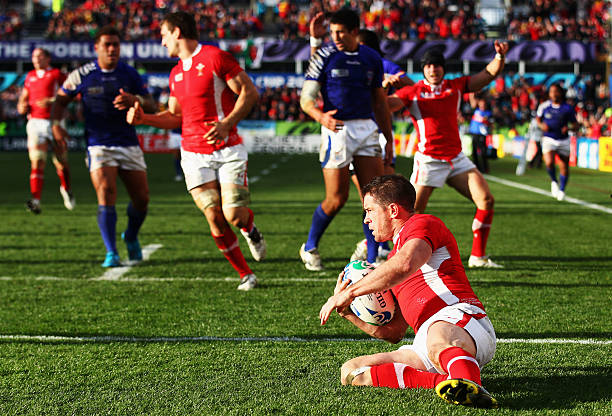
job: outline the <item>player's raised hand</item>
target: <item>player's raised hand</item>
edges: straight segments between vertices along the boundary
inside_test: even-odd
[[[333,116],[337,113],[337,109],[331,110],[322,114],[320,121],[319,119],[320,124],[333,131],[336,132],[342,129],[344,125],[343,121],[335,119]]]
[[[138,100],[136,100],[133,106],[129,108],[129,109],[126,115],[126,120],[128,124],[132,125],[136,125],[141,124],[144,116],[144,112]]]
[[[114,107],[119,110],[126,110],[133,106],[137,102],[139,101],[136,96],[127,92],[122,89],[120,89],[118,94],[115,98],[113,102]]]
[[[399,87],[401,83],[401,77],[406,73],[402,71],[396,74],[394,74],[386,75],[385,78],[382,83],[382,87],[386,89],[386,88],[391,87]]]
[[[319,39],[323,38],[326,34],[326,29],[324,24],[325,20],[325,16],[323,12],[318,12],[310,22],[309,27],[309,32],[310,36],[314,38]]]
[[[509,49],[509,46],[507,42],[502,42],[499,40],[495,40],[494,45],[496,53],[503,55],[501,56],[505,56]]]
[[[212,127],[203,137],[205,141],[209,144],[214,145],[218,145],[226,141],[231,127],[222,121],[215,121],[213,122],[206,122],[205,125]]]

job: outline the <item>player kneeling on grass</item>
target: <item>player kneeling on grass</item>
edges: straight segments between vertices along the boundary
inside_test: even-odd
[[[394,247],[388,261],[379,266],[356,283],[350,285],[339,276],[334,293],[323,306],[320,312],[321,324],[325,324],[333,310],[371,336],[394,343],[401,341],[410,325],[416,334],[413,344],[402,346],[398,350],[353,358],[342,365],[341,382],[346,385],[375,386],[397,388],[434,388],[439,396],[450,403],[487,408],[497,407],[497,402],[482,386],[480,369],[493,358],[496,346],[495,332],[482,304],[471,288],[462,265],[455,238],[441,220],[434,216],[414,213],[415,190],[408,180],[400,175],[388,175],[375,178],[363,188],[365,219],[377,242],[393,239]],[[391,288],[399,307],[390,323],[382,326],[374,326],[366,323],[353,314],[348,307],[355,297],[382,291]]]

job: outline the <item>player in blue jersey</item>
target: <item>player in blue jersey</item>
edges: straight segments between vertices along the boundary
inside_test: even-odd
[[[382,85],[384,72],[380,55],[369,47],[359,44],[357,38],[359,30],[359,16],[352,10],[344,8],[334,13],[330,20],[330,31],[333,42],[318,49],[317,41],[311,41],[312,54],[301,95],[300,104],[304,112],[322,125],[321,132],[322,141],[320,158],[325,186],[325,198],[314,213],[307,241],[300,248],[300,256],[308,270],[318,271],[323,269],[318,249],[319,242],[326,228],[348,199],[350,181],[348,164],[353,163],[359,183],[367,183],[374,177],[383,174],[382,150],[379,141],[379,128],[386,139],[386,152],[384,164],[389,165],[393,157],[392,145],[391,117]],[[367,241],[374,245],[375,241],[367,225],[364,229]],[[319,91],[323,98],[323,110],[317,108],[316,103]]]
[[[470,122],[468,131],[472,138],[472,160],[480,172],[488,173],[489,169],[486,151],[487,151],[486,141],[486,137],[489,133],[490,122],[492,115],[491,111],[488,108],[486,100],[481,97],[476,99],[476,109],[475,109]]]
[[[565,197],[565,189],[569,176],[570,140],[568,134],[570,128],[574,130],[578,127],[575,112],[573,108],[565,102],[565,90],[558,84],[553,84],[548,89],[549,100],[543,103],[538,107],[537,114],[538,125],[542,131],[542,147],[543,157],[547,171],[551,179],[551,195],[561,202]],[[555,156],[558,156],[561,162],[560,169],[559,182],[557,182],[555,162]]]
[[[91,178],[98,200],[98,224],[107,252],[102,267],[115,267],[121,265],[116,245],[116,229],[117,217],[115,206],[117,195],[117,176],[124,182],[131,201],[127,208],[128,223],[122,238],[126,242],[129,260],[136,261],[142,260],[142,253],[137,234],[146,216],[149,197],[145,160],[134,127],[126,122],[126,112],[136,101],[140,101],[146,111],[154,112],[156,108],[154,101],[136,70],[120,60],[120,34],[115,28],[108,26],[98,30],[94,44],[97,59],[84,65],[70,73],[63,85],[57,92],[51,116],[53,136],[60,141],[67,137],[67,131],[59,124],[69,102],[80,94],[83,107],[87,145],[87,162]]]

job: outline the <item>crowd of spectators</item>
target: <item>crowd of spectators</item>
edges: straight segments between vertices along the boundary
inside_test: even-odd
[[[5,12],[0,12],[0,40],[5,41],[9,41],[16,40],[20,39],[22,33],[23,27],[23,20],[21,15],[16,10],[10,9]]]
[[[609,1],[595,0],[580,1],[574,0],[532,0],[527,3],[513,2],[514,6],[509,9],[507,14],[508,20],[508,39],[517,41],[526,40],[561,39],[571,39],[587,41],[598,41],[606,39],[610,31]]]

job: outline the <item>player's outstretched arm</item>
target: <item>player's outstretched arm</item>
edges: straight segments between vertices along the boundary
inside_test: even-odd
[[[60,123],[64,116],[67,107],[73,98],[69,96],[60,89],[57,92],[51,108],[50,116],[52,127],[52,132],[55,144],[55,148],[56,152],[61,153],[67,149],[67,139],[69,136],[67,132]]]
[[[163,129],[167,129],[169,130],[181,127],[182,119],[180,111],[180,107],[176,98],[171,96],[168,103],[168,110],[154,114],[145,113],[139,101],[136,101],[132,107],[131,106],[126,115],[126,121],[132,125],[137,125],[144,124]]]
[[[393,137],[391,119],[391,113],[388,106],[387,100],[387,96],[383,87],[373,89],[372,94],[372,104],[374,112],[374,116],[377,124],[387,141],[385,151],[385,157],[384,164],[389,166],[392,162],[393,156],[392,145],[393,147]]]
[[[392,95],[387,97],[387,102],[390,112],[394,113],[394,112],[399,110],[403,108],[404,104],[401,98],[400,98],[395,94]]]
[[[468,92],[475,92],[479,91],[500,75],[503,70],[505,62],[505,56],[508,51],[509,47],[507,42],[501,42],[497,39],[494,44],[496,55],[492,61],[488,64],[484,70],[470,77],[468,85]]]

